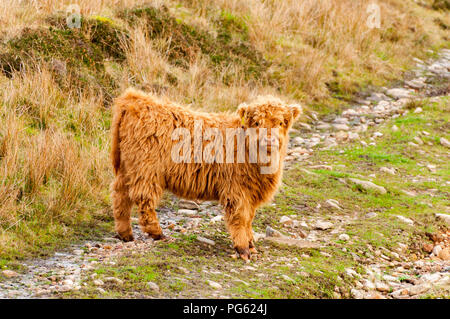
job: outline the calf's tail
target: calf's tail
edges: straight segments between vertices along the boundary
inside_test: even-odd
[[[113,166],[114,172],[117,176],[120,166],[120,138],[119,131],[122,118],[125,113],[125,110],[120,103],[115,102],[113,106],[112,111],[113,118],[112,119],[112,125],[111,129],[112,133],[112,139],[111,158]]]

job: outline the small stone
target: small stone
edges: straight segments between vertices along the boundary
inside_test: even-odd
[[[386,96],[386,95],[382,93],[378,93],[374,92],[375,93],[372,93],[370,97],[367,98],[368,101],[380,102],[381,101],[390,99]]]
[[[425,274],[421,276],[421,280],[423,280],[427,282],[433,283],[439,281],[441,274],[439,273],[435,273],[431,274]]]
[[[178,213],[190,216],[195,215],[198,213],[196,210],[188,209],[180,209],[179,208]]]
[[[288,282],[293,283],[295,282],[293,279],[288,276],[283,274],[283,275],[280,276],[284,279],[284,280]]]
[[[418,195],[414,192],[413,191],[401,190],[401,192],[408,196],[413,197],[417,196]]]
[[[73,251],[74,254],[79,256],[83,255],[84,251],[79,249],[77,249]]]
[[[366,288],[367,290],[371,290],[375,289],[375,285],[372,281],[368,280],[366,280],[363,282],[364,288]]]
[[[420,137],[416,136],[415,138],[414,136],[414,141],[419,145],[423,145],[424,143]]]
[[[336,123],[338,124],[333,124],[333,128],[339,131],[348,131],[350,129],[348,125],[346,124],[342,124]]]
[[[450,225],[450,215],[446,214],[438,213],[436,213],[436,217],[439,219],[443,220],[444,221],[448,224]]]
[[[387,192],[385,188],[381,186],[375,184],[369,181],[366,181],[353,178],[349,178],[349,182],[350,181],[357,185],[366,190],[371,190],[381,194],[386,194]]]
[[[391,129],[393,132],[396,132],[400,129],[395,125],[393,125]]]
[[[217,289],[222,289],[222,285],[216,282],[208,280],[208,283],[212,288]]]
[[[99,287],[98,288],[97,286],[96,291],[101,294],[105,294],[107,292],[105,290]]]
[[[426,84],[422,81],[418,79],[412,79],[414,80],[406,81],[405,80],[405,84],[414,89],[419,89],[423,88]]]
[[[321,230],[326,230],[333,227],[333,224],[331,222],[327,222],[320,221],[316,222],[315,227],[315,228]]]
[[[195,202],[194,201],[186,200],[183,199],[179,201],[178,206],[179,208],[184,209],[193,210],[197,210],[199,209],[199,205]]]
[[[393,175],[397,174],[396,173],[394,168],[382,167],[381,166],[380,171]]]
[[[409,293],[407,289],[400,289],[395,291],[394,291],[390,294],[392,297],[397,299],[402,298],[409,296]]]
[[[252,271],[257,271],[257,268],[250,266],[245,266],[244,269]]]
[[[60,286],[58,290],[61,292],[67,292],[73,289],[73,285],[63,285],[61,286]]]
[[[254,239],[255,243],[256,242],[265,237],[265,234],[255,232],[253,235]]]
[[[282,216],[280,219],[280,223],[284,225],[284,226],[291,225],[293,224],[293,220],[290,217],[286,216]]]
[[[311,130],[311,126],[309,124],[302,122],[300,122],[299,125],[306,130],[310,131]]]
[[[103,279],[105,280],[104,281],[108,283],[113,283],[118,285],[122,285],[123,283],[124,282],[120,279],[115,277],[107,277]]]
[[[380,282],[376,282],[375,284],[376,290],[380,291],[381,292],[389,292],[390,290],[389,284],[388,286],[387,284]]]
[[[356,289],[352,288],[354,289],[351,289],[351,294],[353,298],[358,299],[363,299],[364,297],[364,293],[360,290]]]
[[[63,279],[62,284],[68,286],[72,286],[74,283],[72,280],[68,279],[65,280],[64,281]]]
[[[342,209],[339,205],[339,202],[336,200],[332,199],[328,199],[326,202],[326,204],[328,204],[330,206],[339,210],[343,210]]]
[[[18,277],[20,275],[16,272],[11,270],[3,270],[2,273],[2,275],[8,278]]]
[[[199,241],[207,244],[213,246],[215,245],[215,242],[209,239],[205,238],[201,236],[197,236],[196,240],[197,239]]]
[[[450,142],[446,139],[442,137],[440,139],[440,144],[443,146],[450,148]]]
[[[394,88],[386,91],[386,94],[396,99],[407,98],[409,98],[411,95],[411,91],[403,88]]]
[[[220,221],[223,220],[223,215],[218,215],[214,217],[210,220],[211,223],[215,223]]]
[[[433,249],[433,251],[432,251],[435,256],[439,256],[440,252],[441,252],[442,248],[440,245],[436,245]]]
[[[351,278],[357,277],[359,276],[357,272],[350,268],[346,268],[345,271],[348,276],[353,277]]]
[[[360,138],[359,134],[355,132],[349,132],[348,135],[348,139],[351,141],[359,140]]]
[[[98,279],[97,279],[93,281],[93,284],[97,286],[103,286],[104,284],[104,282],[102,280]]]
[[[301,137],[296,137],[292,140],[293,144],[298,145],[300,145],[304,143],[304,139]]]
[[[409,288],[409,294],[413,296],[416,295],[422,294],[426,292],[430,289],[431,289],[431,285],[427,283],[419,285],[415,285]]]
[[[450,247],[449,249],[448,247],[443,249],[439,252],[438,257],[442,260],[446,261],[450,260]]]
[[[365,218],[369,219],[377,217],[377,213],[373,212],[369,212],[371,213],[367,213],[365,216]]]
[[[351,237],[347,234],[341,234],[340,236],[339,234],[339,239],[343,241],[348,241],[350,238]]]
[[[152,290],[155,291],[159,291],[160,289],[158,285],[156,283],[152,282],[147,282],[147,286]]]
[[[284,235],[278,231],[274,229],[269,226],[267,226],[266,231],[266,237],[284,237]]]
[[[320,123],[322,124],[318,124],[316,127],[317,129],[322,131],[325,130],[329,130],[331,127],[331,125],[327,123]]]
[[[413,225],[414,223],[414,221],[401,215],[396,215],[397,218],[402,221],[410,225]]]
[[[414,111],[415,112],[412,112],[417,114],[423,112],[423,109],[421,107],[417,107]]]
[[[375,137],[380,137],[384,135],[380,132],[374,132],[373,135],[373,137],[377,138]]]

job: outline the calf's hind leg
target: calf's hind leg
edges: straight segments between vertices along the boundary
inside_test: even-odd
[[[113,212],[115,223],[115,229],[120,239],[126,242],[134,240],[132,233],[131,222],[130,214],[133,203],[129,196],[128,189],[126,185],[125,180],[119,171],[119,173],[114,180],[112,187]]]

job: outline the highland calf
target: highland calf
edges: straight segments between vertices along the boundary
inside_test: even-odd
[[[284,160],[288,139],[288,131],[303,109],[298,105],[286,105],[280,100],[271,96],[261,97],[252,103],[240,105],[236,113],[206,113],[198,112],[129,88],[125,93],[116,99],[113,108],[112,139],[112,158],[114,170],[116,176],[112,186],[113,209],[116,230],[120,238],[125,241],[133,240],[130,216],[132,205],[137,204],[139,211],[139,223],[143,231],[155,239],[161,239],[163,235],[155,210],[165,189],[182,198],[194,200],[218,200],[224,209],[225,221],[233,242],[234,247],[241,258],[248,260],[252,253],[256,253],[253,237],[252,224],[256,209],[261,205],[271,200],[281,181]],[[174,134],[177,130],[186,133],[192,140],[179,142],[173,138],[180,138],[179,134]],[[258,151],[265,150],[266,158],[259,154],[253,156],[252,140],[257,142]],[[275,169],[267,173],[262,170],[272,165]],[[244,148],[250,151],[240,155],[239,150]],[[261,135],[263,131],[275,131],[275,133]],[[213,142],[208,129],[215,133]],[[236,134],[229,135],[230,129],[236,129]],[[204,140],[211,141],[212,145],[202,144]],[[177,157],[181,145],[183,154]],[[232,137],[226,141],[225,137]]]

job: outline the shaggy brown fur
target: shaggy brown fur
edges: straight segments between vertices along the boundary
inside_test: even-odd
[[[294,120],[301,114],[301,107],[297,105],[286,105],[281,101],[273,97],[260,97],[254,103],[241,105],[236,113],[205,113],[197,112],[170,102],[162,101],[155,97],[129,88],[126,92],[116,99],[113,108],[112,139],[112,160],[116,177],[112,187],[113,207],[116,230],[123,241],[133,240],[132,230],[130,222],[130,212],[133,204],[139,205],[139,222],[142,230],[156,240],[163,237],[155,209],[165,189],[182,198],[202,200],[218,200],[224,208],[225,220],[236,250],[242,258],[248,259],[251,252],[256,252],[253,240],[252,223],[256,209],[262,204],[271,200],[281,180],[283,161],[285,155],[288,138],[288,131]],[[177,141],[172,141],[171,134],[175,128],[183,127],[189,129],[193,141],[194,120],[203,120],[203,128],[217,128],[223,133],[225,145],[225,128],[247,128],[252,127],[279,128],[279,150],[277,154],[280,165],[274,174],[261,174],[260,167],[270,164],[249,163],[247,147],[245,163],[175,163],[171,157],[172,148]],[[267,153],[271,154],[269,145]],[[245,143],[248,147],[248,136]],[[207,143],[203,142],[203,149]]]

